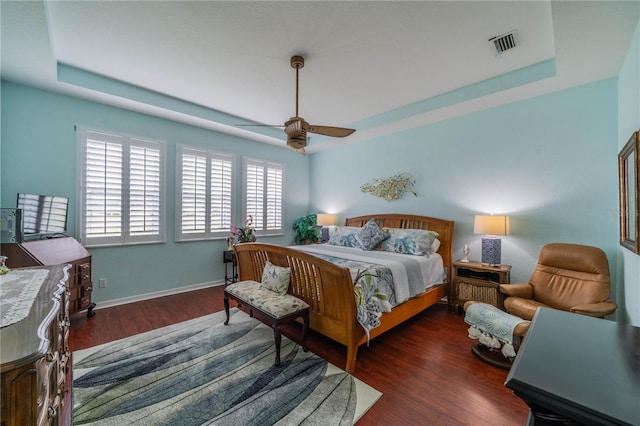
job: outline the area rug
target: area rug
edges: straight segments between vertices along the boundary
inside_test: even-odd
[[[275,352],[273,330],[234,307],[229,325],[224,326],[225,314],[220,312],[73,353],[73,424],[122,425],[307,425],[352,425],[380,398],[381,393],[310,352],[304,352],[299,345],[283,337],[281,348],[281,366],[274,367]]]

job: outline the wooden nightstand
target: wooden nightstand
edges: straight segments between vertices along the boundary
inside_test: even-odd
[[[457,312],[459,306],[463,305],[466,301],[473,300],[490,304],[504,310],[503,297],[499,290],[499,284],[510,283],[510,277],[511,265],[505,265],[491,266],[474,261],[466,262],[457,261],[453,262],[451,296],[453,309]]]

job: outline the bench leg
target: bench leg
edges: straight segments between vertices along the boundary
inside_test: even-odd
[[[224,305],[226,316],[226,320],[224,323],[224,325],[228,325],[230,317],[229,300],[229,299],[226,295],[224,298]]]
[[[275,366],[280,366],[280,359],[281,337],[281,332],[280,328],[281,328],[280,324],[273,325],[274,333],[275,347],[276,351]]]
[[[306,346],[306,339],[309,326],[309,317],[310,316],[306,315],[303,317],[302,338],[302,345],[304,352],[307,352],[308,350]]]

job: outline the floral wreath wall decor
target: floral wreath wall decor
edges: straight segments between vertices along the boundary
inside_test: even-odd
[[[384,178],[376,178],[360,186],[361,193],[369,193],[374,196],[382,198],[389,202],[392,201],[401,199],[405,193],[410,192],[417,197],[417,193],[413,189],[415,182],[415,180],[411,174],[404,172],[400,172],[393,176]]]

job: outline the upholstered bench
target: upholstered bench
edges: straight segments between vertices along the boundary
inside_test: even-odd
[[[478,341],[472,348],[472,352],[481,359],[491,364],[508,369],[516,354],[514,346],[520,344],[520,339],[524,337],[531,322],[505,312],[490,304],[473,301],[469,301],[464,304],[465,316],[465,322],[471,326],[468,330],[469,337]],[[502,358],[494,356],[494,349],[499,349],[502,354]]]
[[[224,304],[227,319],[224,324],[228,325],[230,313],[229,308],[229,298],[237,301],[239,305],[245,305],[249,310],[250,316],[254,317],[254,313],[259,314],[255,317],[273,328],[276,352],[275,366],[280,366],[281,327],[285,324],[293,321],[299,318],[303,318],[303,324],[301,342],[304,352],[308,351],[305,344],[309,323],[309,305],[296,297],[287,293],[281,294],[267,288],[262,284],[256,281],[240,281],[226,287],[224,291]]]

